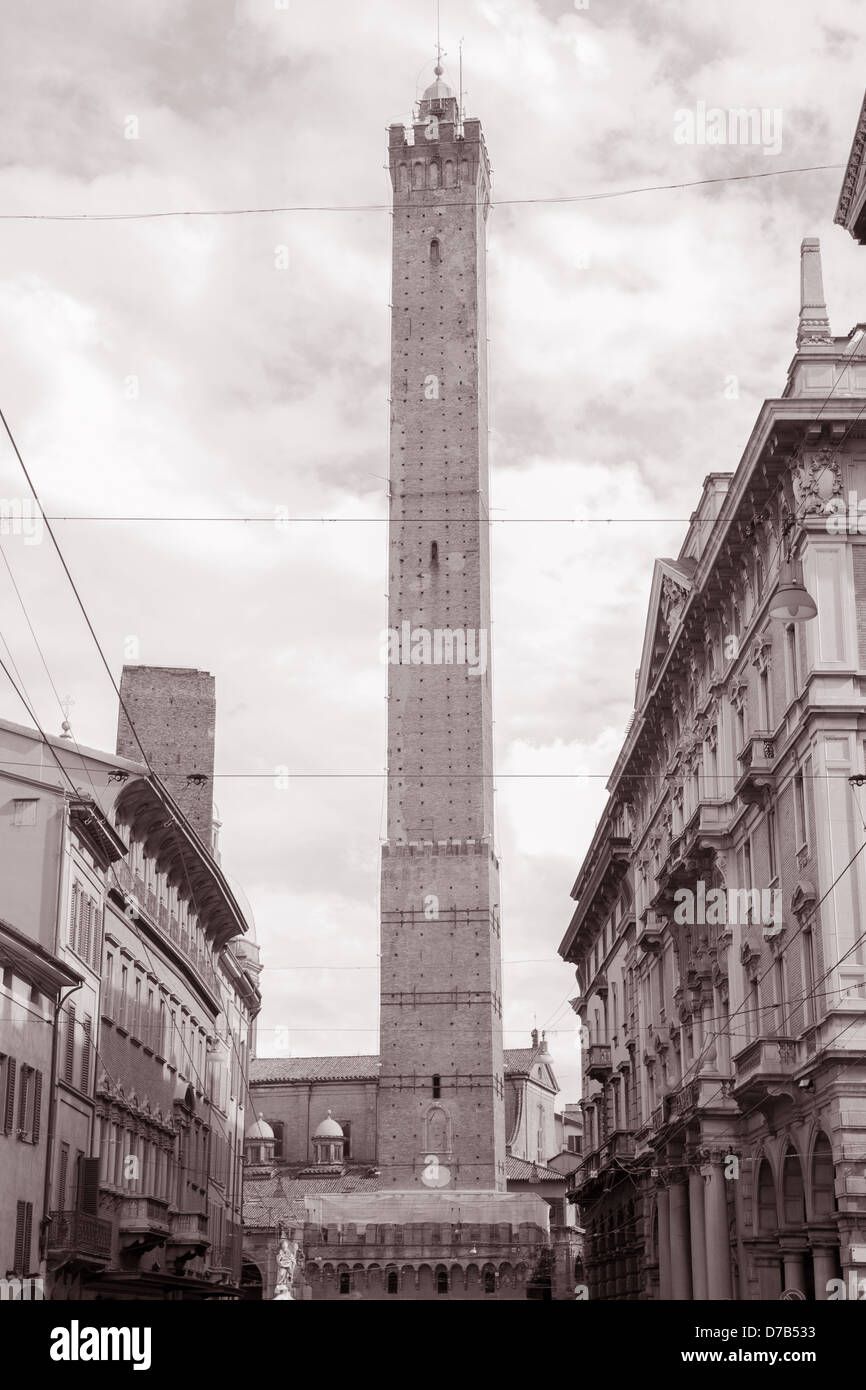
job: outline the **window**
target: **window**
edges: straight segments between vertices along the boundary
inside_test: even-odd
[[[339,1291],[340,1295],[348,1295],[351,1291],[351,1274],[346,1271],[341,1271],[339,1277]]]
[[[448,1294],[449,1290],[449,1278],[447,1269],[438,1269],[436,1272],[436,1291],[437,1295]]]
[[[484,1294],[496,1294],[496,1274],[494,1270],[484,1270],[483,1282]]]
[[[386,1277],[386,1292],[390,1295],[396,1295],[399,1291],[399,1276],[397,1270],[388,1270]]]
[[[32,1244],[32,1228],[33,1204],[29,1202],[17,1201],[13,1264],[14,1272],[17,1276],[25,1277],[29,1272]]]
[[[780,954],[776,957],[774,965],[776,1001],[776,1031],[778,1035],[783,1036],[786,1022],[785,1001],[785,985],[784,960]]]
[[[777,863],[776,828],[776,815],[774,806],[767,809],[766,821],[768,848],[768,858],[770,881],[775,880],[778,872]]]
[[[430,254],[429,256],[431,264],[438,265],[441,259],[441,252],[440,243],[437,238],[432,238],[430,245]]]
[[[120,1026],[125,1029],[127,1025],[128,983],[128,968],[125,964],[121,969],[121,983],[119,1007],[117,1021]]]
[[[114,958],[112,953],[106,952],[102,994],[102,1012],[103,1016],[110,1019],[114,1016],[113,982]]]
[[[14,799],[13,820],[13,826],[18,827],[35,826],[37,822],[37,809],[38,799],[34,798]]]
[[[41,1116],[42,1073],[27,1065],[22,1065],[20,1071],[18,1105],[18,1139],[36,1145],[39,1139]]]
[[[433,1099],[439,1099],[441,1096],[441,1078],[440,1074],[434,1074],[432,1080],[432,1095]]]
[[[797,644],[796,629],[793,623],[785,627],[786,645],[786,670],[788,681],[788,695],[789,701],[794,699],[798,691],[799,681],[797,655]]]
[[[795,831],[797,848],[803,846],[807,840],[806,810],[804,780],[803,772],[801,768],[796,774],[793,781],[794,799]]]
[[[273,1157],[276,1159],[284,1157],[283,1149],[284,1141],[284,1123],[280,1121],[268,1121],[274,1133],[274,1140]]]
[[[16,1067],[15,1059],[8,1055],[0,1055],[0,1134],[8,1135],[12,1132],[14,1120],[14,1110]]]
[[[817,1018],[816,1001],[814,993],[815,972],[814,955],[814,942],[810,923],[804,925],[802,932],[802,946],[805,1018],[808,1025],[814,1024]]]

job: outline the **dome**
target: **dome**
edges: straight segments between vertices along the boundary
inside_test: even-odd
[[[250,1125],[245,1134],[245,1141],[273,1141],[275,1137],[272,1129],[269,1124],[265,1121],[263,1114],[260,1114],[257,1121]]]
[[[340,1139],[344,1138],[343,1130],[337,1121],[333,1119],[331,1110],[329,1110],[326,1117],[319,1125],[313,1133],[313,1139],[329,1139],[333,1138]]]
[[[438,63],[434,70],[436,75],[436,79],[433,84],[427,87],[423,94],[423,100],[427,101],[440,100],[450,98],[454,98],[455,94],[452,88],[442,80],[442,68]]]

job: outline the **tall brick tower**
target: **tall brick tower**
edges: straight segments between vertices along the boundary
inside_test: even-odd
[[[460,121],[457,100],[436,66],[436,81],[425,91],[412,132],[390,126],[389,161],[394,193],[393,245],[389,565],[388,792],[387,841],[382,850],[381,911],[381,1062],[378,1129],[379,1166],[385,1191],[432,1188],[502,1192],[506,1188],[498,863],[494,855],[488,508],[485,226],[489,204],[490,171],[479,120]]]

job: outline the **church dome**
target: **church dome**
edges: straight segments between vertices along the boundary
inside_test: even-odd
[[[260,1114],[257,1121],[251,1124],[245,1133],[245,1141],[273,1141],[275,1137],[272,1129],[269,1124],[265,1121],[263,1114]]]
[[[313,1139],[328,1139],[335,1138],[340,1139],[344,1138],[343,1130],[338,1122],[333,1119],[331,1110],[329,1110],[326,1117],[319,1125],[313,1133]]]

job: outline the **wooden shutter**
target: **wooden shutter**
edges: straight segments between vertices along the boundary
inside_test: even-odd
[[[31,1139],[34,1145],[38,1144],[40,1135],[41,1123],[42,1071],[36,1070],[34,1074]]]
[[[89,895],[82,893],[79,900],[79,954],[86,962],[90,963],[91,938],[91,923],[92,901]]]
[[[80,888],[78,883],[74,882],[72,888],[72,893],[69,923],[69,934],[68,938],[70,947],[75,951],[77,948],[77,934],[78,906],[80,894]]]
[[[17,1201],[14,1251],[14,1267],[15,1273],[23,1277],[28,1273],[31,1253],[32,1233],[32,1203],[21,1201]]]
[[[74,1071],[75,1025],[75,1006],[70,1004],[66,1006],[67,1021],[66,1026],[64,1069],[64,1078],[66,1082],[72,1084]]]
[[[58,1211],[66,1211],[66,1201],[68,1174],[69,1150],[69,1144],[63,1143],[60,1150],[57,1197]]]
[[[80,1162],[80,1210],[85,1213],[97,1216],[98,1210],[99,1182],[99,1158],[82,1158]]]
[[[87,1092],[89,1087],[89,1077],[91,1049],[92,1020],[90,1016],[85,1015],[83,1026],[83,1041],[81,1061],[80,1090]]]
[[[10,1135],[14,1126],[14,1112],[16,1069],[15,1059],[10,1056],[7,1060],[7,1070],[4,1121],[4,1132]]]
[[[18,1129],[19,1135],[27,1131],[28,1103],[31,1086],[32,1068],[26,1065],[22,1065],[20,1073],[19,1084],[18,1117]]]

